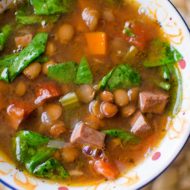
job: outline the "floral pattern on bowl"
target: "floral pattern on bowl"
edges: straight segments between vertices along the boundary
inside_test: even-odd
[[[144,161],[132,170],[128,172],[117,180],[105,182],[95,185],[79,187],[74,187],[66,185],[38,179],[30,176],[29,174],[18,171],[12,162],[6,158],[2,153],[0,157],[0,177],[3,183],[14,189],[40,190],[44,189],[59,190],[108,190],[118,190],[137,189],[143,186],[152,180],[165,170],[168,166],[176,157],[184,145],[188,138],[190,133],[190,73],[190,62],[189,64],[190,56],[189,52],[190,46],[190,37],[189,32],[183,20],[169,1],[163,0],[137,0],[141,5],[139,9],[139,14],[147,14],[153,19],[159,21],[164,30],[166,35],[174,46],[184,55],[184,59],[178,63],[183,79],[183,94],[182,107],[180,111],[172,120],[171,125],[167,126],[167,133],[158,147],[150,148],[146,153]],[[2,12],[11,4],[11,0],[0,1],[0,12]],[[132,2],[136,0],[129,0]]]

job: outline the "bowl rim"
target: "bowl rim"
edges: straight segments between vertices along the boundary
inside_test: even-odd
[[[139,186],[137,190],[139,190],[143,188],[147,185],[154,181],[155,180],[163,174],[171,165],[176,159],[183,150],[183,149],[187,143],[190,138],[190,134],[189,134],[182,145],[180,149],[176,155],[168,164],[159,174],[151,178],[142,185],[140,187]],[[172,0],[167,0],[168,2],[174,9],[181,19],[184,24],[186,28],[189,33],[189,37],[190,35],[190,28],[187,23],[185,19],[179,11],[177,7],[170,1]],[[10,189],[11,190],[18,190],[18,189],[14,187],[11,185],[10,185],[5,181],[0,178],[0,184],[1,184]]]

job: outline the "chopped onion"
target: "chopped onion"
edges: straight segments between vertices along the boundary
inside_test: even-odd
[[[65,142],[62,140],[50,140],[47,146],[47,147],[51,148],[55,148],[60,149],[64,147],[65,146]]]

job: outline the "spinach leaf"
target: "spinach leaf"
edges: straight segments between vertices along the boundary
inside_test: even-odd
[[[34,169],[40,164],[41,164],[51,157],[55,152],[56,149],[52,148],[45,147],[41,147],[39,148],[38,148],[37,152],[28,160],[25,162],[25,166],[27,170],[31,173],[33,173]]]
[[[139,73],[134,70],[133,68],[126,64],[122,64],[120,65],[114,69],[107,83],[108,88],[111,90],[113,90],[119,88],[128,88],[139,85],[141,81]]]
[[[13,140],[13,148],[15,152],[16,159],[22,163],[24,163],[28,158],[31,154],[28,152],[32,150],[29,148],[33,147],[36,148],[38,146],[44,145],[48,143],[49,142],[49,138],[41,135],[40,134],[29,131],[21,131],[17,133],[15,138]]]
[[[76,76],[76,78],[75,83],[80,85],[81,84],[91,84],[93,81],[93,76],[88,63],[87,59],[84,57],[83,57],[80,62],[80,64],[77,71]]]
[[[4,67],[2,68],[1,66],[0,71],[0,80],[2,80],[6,82],[9,82],[8,67]]]
[[[46,23],[52,23],[56,22],[59,18],[59,15],[42,16],[40,16],[31,14],[33,15],[26,15],[24,11],[20,10],[16,12],[16,19],[17,23],[25,25],[40,24],[42,24],[43,20]]]
[[[23,140],[27,142],[28,145],[33,146],[38,146],[43,145],[48,143],[50,139],[47,137],[41,135],[37,133],[29,131],[21,131],[16,135],[18,136]]]
[[[51,148],[47,146],[50,140],[49,138],[41,135],[37,133],[29,131],[21,131],[17,133],[15,138],[13,138],[13,146],[16,158],[21,164],[25,165],[26,169],[31,173],[35,175],[40,177],[51,178],[66,178],[70,175],[67,172],[59,162],[53,158],[52,157],[56,150],[55,148]]]
[[[176,115],[180,110],[182,105],[183,91],[182,78],[181,73],[178,67],[176,66],[178,65],[167,65],[168,68],[170,72],[171,76],[171,81],[172,87],[171,92],[172,96],[170,101],[170,105],[171,105],[169,109],[169,113],[173,116],[175,117]]]
[[[64,179],[70,176],[69,175],[69,174],[58,161],[52,158],[50,158],[50,159],[40,165],[39,165],[35,168],[33,172],[36,176],[41,177],[50,178],[48,179],[56,178],[60,178]]]
[[[111,70],[108,74],[103,77],[99,83],[99,87],[102,91],[103,90],[106,88],[108,82],[111,77],[114,70]]]
[[[110,137],[115,137],[120,139],[125,143],[131,143],[136,144],[140,142],[140,141],[139,137],[136,136],[131,133],[121,129],[111,129],[109,130],[104,130],[103,132],[107,135],[112,136]]]
[[[12,54],[4,56],[0,58],[0,67],[8,67],[13,64],[14,61],[18,55],[18,53],[16,54]]]
[[[2,51],[3,50],[6,43],[8,39],[8,38],[10,35],[12,31],[12,27],[10,25],[6,25],[1,29],[0,36],[0,51]]]
[[[173,64],[177,62],[183,58],[183,57],[179,52],[179,51],[166,42],[161,41],[157,39],[157,40],[152,41],[152,42],[150,45],[149,52],[146,60],[144,61],[143,65],[146,67],[154,67],[161,66],[169,64]]]
[[[13,81],[16,77],[18,75],[31,63],[42,54],[45,52],[46,44],[48,38],[48,34],[46,33],[38,33],[33,39],[31,43],[24,49],[22,50],[13,62],[9,67],[9,77],[10,81]]]
[[[62,0],[30,0],[31,5],[34,7],[34,13],[37,15],[48,15],[57,14],[66,13],[67,11],[67,7],[64,7],[63,2]]]
[[[50,77],[50,78],[55,80],[59,82],[62,82],[66,84],[71,83],[75,81],[75,78],[77,70],[77,64],[74,62],[66,62],[66,63],[54,65],[49,67],[48,70],[48,77]]]

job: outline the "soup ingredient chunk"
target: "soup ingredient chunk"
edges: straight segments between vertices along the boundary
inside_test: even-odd
[[[112,103],[108,102],[102,102],[100,105],[100,109],[101,113],[105,116],[103,117],[109,118],[113,117],[117,114],[118,110],[118,107]]]
[[[128,94],[127,91],[126,91],[122,89],[117,89],[119,90],[114,91],[114,96],[115,102],[118,106],[122,107],[127,105],[129,102]]]
[[[73,146],[74,145],[68,144],[60,150],[63,161],[68,162],[68,163],[73,162],[78,158],[79,154],[79,153],[78,149]]]
[[[76,89],[76,93],[80,101],[84,103],[88,103],[92,101],[95,95],[95,91],[92,86],[88,85],[82,85],[80,86]]]
[[[106,178],[110,180],[113,180],[119,176],[119,172],[117,168],[114,164],[109,162],[109,161],[102,159],[98,160],[95,160],[94,163],[94,168],[96,172],[102,175]]]
[[[107,91],[103,91],[102,93],[101,91],[100,98],[101,100],[105,102],[113,102],[114,98],[114,96],[111,92]]]
[[[38,77],[41,71],[41,64],[37,62],[35,62],[31,64],[26,68],[25,68],[23,72],[24,74],[28,79],[32,80]]]
[[[139,110],[132,118],[130,122],[131,128],[131,132],[135,134],[136,135],[140,136],[144,136],[148,134],[150,132],[151,128],[151,127],[148,123],[145,118]]]
[[[93,146],[96,146],[100,148],[104,147],[104,144],[105,134],[94,129],[90,128],[83,123],[81,122],[79,123],[77,123],[72,133],[70,140],[71,143],[75,143],[80,145],[89,144]]]
[[[105,55],[107,51],[107,37],[106,33],[102,32],[92,32],[90,33],[86,33],[85,35],[87,43],[88,52],[93,55]]]
[[[168,102],[168,100],[169,96],[167,94],[160,92],[154,92],[144,91],[139,94],[139,102],[140,108],[143,113],[152,113],[159,114],[163,113],[164,110]]]
[[[68,93],[59,99],[59,101],[62,105],[64,107],[70,106],[74,106],[78,105],[79,101],[78,97],[75,92],[72,92]]]
[[[22,121],[35,109],[35,106],[29,103],[22,101],[15,101],[7,107],[7,113],[9,118],[11,122],[11,126],[16,130],[17,130]]]
[[[61,92],[57,85],[56,85],[53,83],[45,83],[38,85],[36,88],[35,93],[36,95],[35,104],[39,104],[43,103],[47,100],[58,97],[61,95]]]
[[[57,36],[58,40],[62,43],[65,44],[72,40],[73,37],[75,32],[73,26],[69,24],[64,24],[58,29]]]
[[[82,13],[82,18],[88,27],[90,31],[94,31],[96,28],[98,24],[99,18],[99,12],[96,10],[89,8],[85,8]]]

